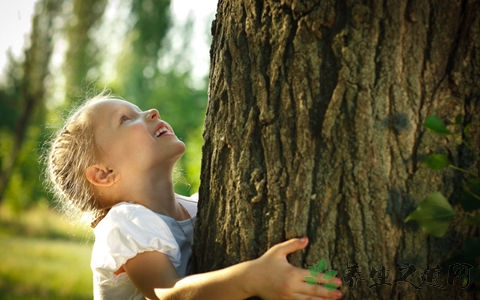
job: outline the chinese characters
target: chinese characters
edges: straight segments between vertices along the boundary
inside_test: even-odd
[[[412,275],[419,271],[415,265],[408,263],[401,265],[397,264],[396,267],[399,273],[396,278],[391,278],[389,269],[382,265],[377,268],[373,266],[369,269],[368,279],[363,277],[359,267],[359,263],[355,262],[352,266],[347,265],[346,271],[342,278],[343,282],[351,288],[357,287],[360,281],[370,281],[369,288],[384,286],[391,286],[394,284],[404,283],[408,284],[413,288],[417,290],[421,290],[423,285],[430,286],[437,288],[444,289],[446,284],[451,285],[457,284],[462,289],[467,288],[470,283],[470,271],[474,266],[464,263],[456,263],[449,266],[447,272],[447,283],[441,282],[442,269],[438,264],[434,267],[427,265],[424,269],[420,271],[420,282],[414,282]]]

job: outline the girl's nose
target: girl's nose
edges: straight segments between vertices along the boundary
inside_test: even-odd
[[[160,115],[157,109],[151,109],[147,111],[146,116],[147,120],[151,120],[160,119]]]

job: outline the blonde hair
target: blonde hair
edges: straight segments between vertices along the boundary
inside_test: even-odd
[[[108,93],[104,92],[87,100],[70,114],[66,120],[64,125],[54,136],[50,143],[46,164],[46,171],[51,190],[59,201],[64,211],[68,213],[80,212],[82,217],[86,217],[93,228],[106,214],[109,210],[102,207],[95,196],[92,184],[87,180],[86,171],[89,166],[95,163],[97,152],[97,148],[95,143],[94,128],[91,105],[102,100],[113,99]]]

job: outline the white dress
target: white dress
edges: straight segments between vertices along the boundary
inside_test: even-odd
[[[197,209],[197,196],[187,197],[177,195],[177,199],[186,209],[192,218],[184,221],[177,221],[170,217],[156,213],[141,205],[132,203],[124,202],[115,205],[94,229],[95,241],[92,252],[91,263],[94,285],[94,299],[144,299],[144,297],[131,281],[126,273],[113,274],[118,270],[130,259],[143,252],[150,251],[158,251],[166,255],[172,263],[180,277],[187,276],[188,264],[191,254],[191,246],[193,242],[193,226],[195,221]]]

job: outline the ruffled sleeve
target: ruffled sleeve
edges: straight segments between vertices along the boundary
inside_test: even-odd
[[[154,250],[163,253],[168,256],[175,268],[180,264],[180,253],[178,245],[171,231],[165,221],[153,212],[141,205],[130,203],[120,203],[113,207],[101,222],[95,227],[95,241],[92,253],[91,267],[94,270],[106,272],[114,272],[118,270],[130,259],[140,253]]]

